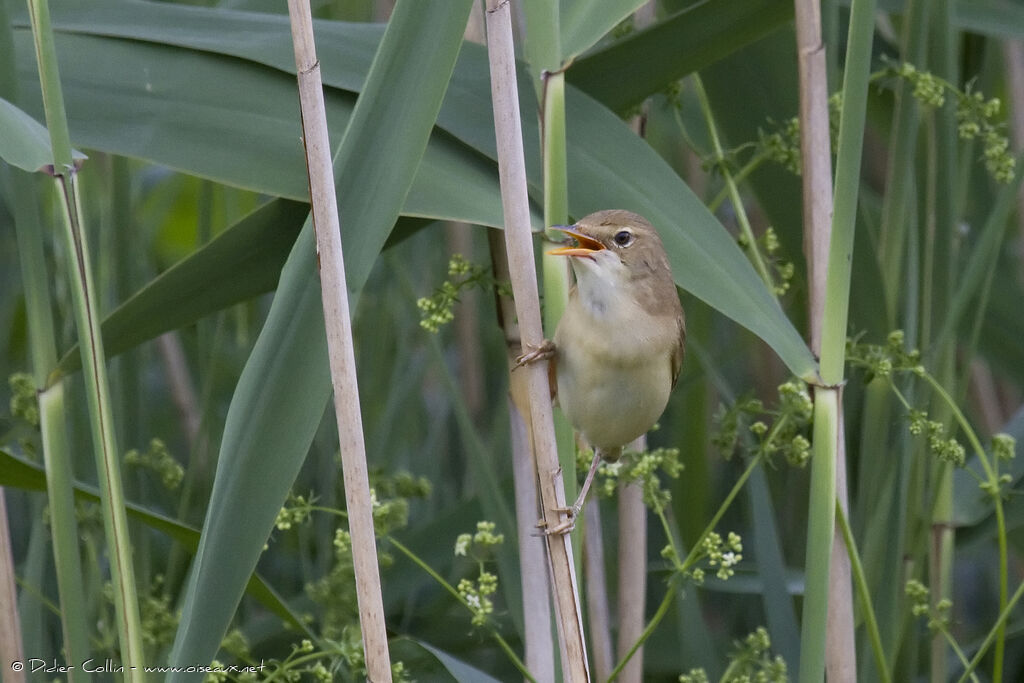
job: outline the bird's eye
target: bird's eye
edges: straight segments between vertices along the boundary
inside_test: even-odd
[[[613,238],[615,244],[621,247],[628,247],[634,241],[634,236],[632,232],[628,230],[621,230],[615,234]]]

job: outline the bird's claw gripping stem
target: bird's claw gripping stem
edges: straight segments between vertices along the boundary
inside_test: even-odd
[[[556,512],[563,513],[567,515],[566,519],[549,528],[546,520],[542,519],[537,522],[536,526],[539,530],[535,535],[543,537],[557,535],[563,535],[571,533],[575,528],[577,518],[580,511],[576,505],[569,507],[563,507],[555,508]]]
[[[551,340],[545,339],[538,347],[531,347],[527,344],[528,351],[518,356],[515,363],[513,370],[538,361],[545,360],[549,360],[554,357],[556,350],[555,344]]]

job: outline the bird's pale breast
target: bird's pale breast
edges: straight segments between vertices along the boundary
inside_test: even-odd
[[[672,386],[672,354],[678,342],[676,328],[641,310],[631,302],[618,302],[597,312],[582,303],[578,297],[570,301],[556,334],[558,396],[560,405],[570,421],[592,446],[610,450],[627,444],[648,430],[664,411]]]

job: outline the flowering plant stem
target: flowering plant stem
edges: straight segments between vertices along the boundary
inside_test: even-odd
[[[683,561],[678,560],[679,555],[674,535],[662,507],[655,508],[667,539],[672,548],[673,575],[663,600],[638,639],[623,656],[611,673],[608,679],[609,683],[617,678],[631,658],[650,636],[667,613],[678,592],[679,580],[683,574],[697,562],[701,555],[704,541],[710,535],[742,489],[753,472],[763,459],[763,454],[759,452],[756,456],[752,458],[696,541]]]
[[[867,631],[879,678],[882,683],[891,683],[891,676],[868,586],[864,571],[846,515],[837,500],[836,509],[836,520],[845,542],[851,565],[853,579],[856,586],[861,608],[861,616]]]
[[[774,292],[775,286],[764,260],[757,246],[756,240],[736,183],[732,175],[723,163],[719,163],[719,170],[725,181],[730,200],[734,208],[740,226],[744,247],[756,270],[769,290]],[[708,129],[710,139],[712,143],[714,159],[720,162],[724,159],[724,152],[720,141],[708,98],[699,75],[694,72],[692,80]]]
[[[389,535],[386,540],[430,576],[468,610],[473,610],[462,594],[431,567],[410,549],[393,537]],[[536,683],[535,679],[526,666],[507,642],[494,627],[487,625],[488,630],[491,636],[526,680]]]

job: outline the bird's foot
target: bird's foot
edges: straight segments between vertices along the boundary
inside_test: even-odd
[[[566,514],[565,518],[553,526],[548,526],[548,519],[542,519],[536,523],[538,530],[534,536],[546,537],[551,536],[564,536],[575,529],[575,521],[579,512],[570,508],[556,508],[555,511]]]
[[[545,339],[539,346],[535,347],[526,346],[529,350],[517,357],[513,370],[538,361],[545,360],[549,360],[554,357],[556,350],[556,346],[551,340]]]
[[[538,531],[536,535],[544,537],[558,535],[565,535],[571,533],[575,528],[579,510],[576,506],[554,508],[555,512],[566,514],[566,518],[553,526],[549,527],[547,520],[543,519],[539,520],[536,525]]]

